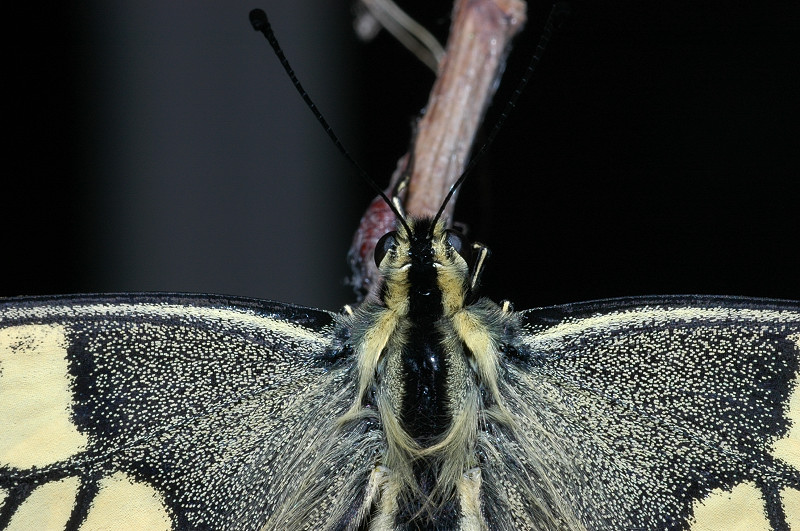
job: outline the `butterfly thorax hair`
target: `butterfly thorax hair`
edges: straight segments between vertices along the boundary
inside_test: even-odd
[[[359,387],[354,405],[343,421],[377,410],[386,440],[386,450],[370,481],[376,507],[372,517],[392,528],[394,523],[421,518],[436,522],[437,514],[450,513],[478,516],[480,480],[477,438],[490,417],[493,422],[511,423],[497,389],[499,347],[497,339],[516,326],[516,317],[485,298],[473,303],[478,276],[476,271],[487,253],[481,245],[473,249],[460,234],[431,219],[409,220],[379,241],[375,257],[383,278],[377,297],[359,307],[350,318],[351,338],[358,359]]]

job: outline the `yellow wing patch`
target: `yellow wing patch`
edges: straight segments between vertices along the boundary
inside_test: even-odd
[[[116,473],[101,480],[99,484],[99,491],[92,503],[86,519],[79,529],[83,531],[96,531],[118,529],[150,531],[168,530],[172,528],[170,518],[161,495],[148,485],[133,480],[123,473]],[[8,524],[7,531],[18,531],[37,529],[63,529],[71,514],[80,485],[79,477],[69,477],[64,479],[47,483],[35,489],[15,513]]]
[[[717,531],[721,530],[736,531],[769,531],[771,528],[767,520],[763,501],[760,490],[751,482],[745,482],[736,486],[729,493],[720,489],[716,489],[705,499],[694,504],[694,517],[695,521],[691,529],[695,531]]]
[[[26,468],[50,464],[67,458],[84,448],[87,443],[87,437],[76,429],[70,420],[72,397],[70,391],[71,378],[68,372],[66,329],[57,325],[23,325],[0,330],[0,402],[3,406],[0,411],[0,464],[13,467]]]
[[[800,390],[796,381],[789,402],[789,410],[787,416],[791,422],[791,426],[789,431],[786,436],[776,441],[773,445],[773,451],[772,453],[775,457],[783,460],[794,468],[800,469]]]
[[[788,408],[787,417],[791,423],[790,429],[786,436],[773,444],[773,456],[784,461],[795,469],[800,469],[800,382],[795,380]],[[800,529],[800,491],[793,489],[784,489],[781,493],[785,513],[791,529]],[[800,347],[800,334],[787,337]]]
[[[791,423],[790,429],[786,436],[773,444],[773,451],[772,453],[775,457],[783,460],[795,468],[800,469],[800,382],[795,380],[793,389],[790,397],[787,416]],[[800,334],[787,337],[798,345],[800,349]]]
[[[781,494],[787,521],[789,525],[790,529],[800,530],[800,491],[793,489],[785,489]]]
[[[79,530],[84,531],[98,531],[112,529],[125,529],[133,531],[139,530],[146,531],[168,530],[172,528],[170,517],[166,509],[162,495],[145,483],[135,481],[125,474],[118,472],[102,479],[100,483],[100,489],[92,504],[86,520]]]
[[[80,483],[78,477],[70,477],[55,481],[37,487],[15,513],[11,519],[7,528],[8,531],[43,529],[63,529],[71,513]]]

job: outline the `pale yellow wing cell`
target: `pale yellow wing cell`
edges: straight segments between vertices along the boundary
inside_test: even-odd
[[[795,381],[789,403],[787,418],[792,422],[788,434],[774,443],[772,453],[775,457],[783,460],[795,468],[800,469],[800,382]],[[793,489],[784,489],[781,494],[785,512],[790,528],[800,530],[800,491]],[[787,337],[800,347],[800,334]]]
[[[99,492],[93,501],[86,520],[80,528],[81,531],[105,531],[119,529],[125,529],[131,531],[149,531],[168,530],[172,529],[171,520],[162,496],[149,485],[134,480],[125,474],[118,472],[101,480]]]
[[[795,380],[789,403],[787,417],[791,423],[790,429],[786,436],[780,439],[773,444],[773,450],[772,454],[777,458],[784,460],[790,465],[800,470],[800,382]],[[793,341],[800,347],[800,335],[794,335],[787,338]]]
[[[761,492],[755,485],[749,482],[745,482],[736,486],[730,491],[716,489],[705,499],[694,504],[694,523],[691,527],[692,531],[717,531],[721,530],[734,531],[770,531],[771,527],[767,520]]]
[[[19,531],[63,529],[73,509],[80,484],[78,477],[69,477],[58,481],[50,482],[36,488],[15,513],[8,524],[7,531]]]
[[[795,489],[784,489],[781,494],[787,521],[791,529],[796,530],[800,530],[800,491]]]
[[[795,468],[800,469],[800,391],[796,381],[789,402],[789,408],[787,417],[791,422],[791,426],[786,436],[776,441],[773,445],[772,455],[782,460]]]
[[[68,371],[67,356],[67,339],[64,327],[56,325],[25,325],[0,329],[0,404],[4,404],[0,411],[0,465],[23,468],[48,465],[67,458],[84,448],[87,443],[87,437],[76,429],[70,420],[71,402],[71,378]]]

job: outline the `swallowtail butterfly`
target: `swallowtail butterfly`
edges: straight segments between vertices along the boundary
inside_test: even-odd
[[[736,522],[747,529],[800,527],[800,397],[797,390],[800,348],[800,302],[783,300],[704,296],[620,298],[518,311],[477,296],[482,250],[436,221],[407,219],[380,242],[375,255],[385,281],[377,297],[344,314],[238,297],[174,294],[131,294],[12,298],[0,301],[0,527],[11,529],[487,529],[600,529],[725,528]]]

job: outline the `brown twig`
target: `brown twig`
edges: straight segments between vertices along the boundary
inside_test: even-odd
[[[500,67],[509,48],[509,41],[521,28],[525,18],[525,4],[518,0],[457,0],[444,62],[440,66],[439,75],[432,89],[426,111],[418,125],[413,172],[405,205],[412,217],[433,216],[439,208],[450,187],[463,171],[476,134],[493,94]],[[446,218],[452,214],[453,201],[445,212]]]
[[[423,115],[417,126],[412,172],[404,205],[411,217],[432,217],[437,212],[450,188],[464,170],[474,138],[493,95],[497,79],[511,39],[521,29],[525,19],[525,3],[521,0],[457,0],[454,7],[453,20],[444,58]],[[351,247],[350,260],[354,273],[352,284],[363,295],[377,285],[378,272],[372,260],[372,252],[378,238],[395,227],[395,219],[390,210],[381,201],[373,201],[362,220]],[[390,191],[406,170],[407,154],[401,160],[392,178]],[[455,200],[451,200],[444,213],[446,220],[451,218]]]

